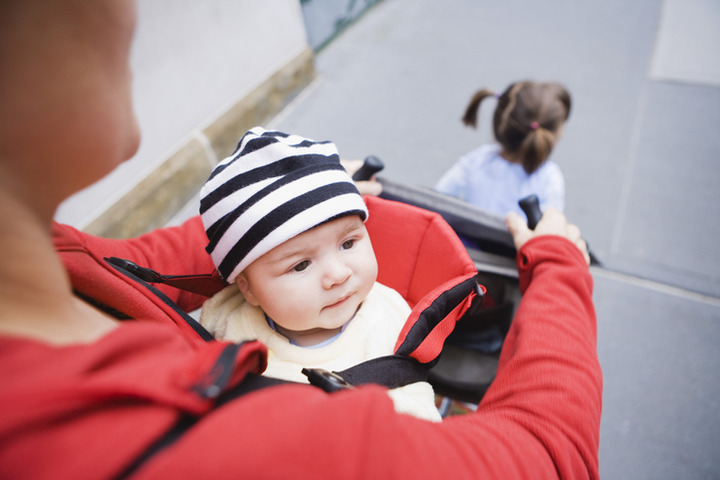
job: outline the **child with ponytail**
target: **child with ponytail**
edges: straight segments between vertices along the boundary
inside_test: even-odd
[[[565,87],[557,83],[542,83],[530,81],[512,83],[502,94],[498,95],[488,89],[479,90],[472,98],[462,119],[464,124],[477,128],[477,114],[481,102],[488,97],[498,98],[493,118],[493,129],[497,144],[487,144],[462,156],[455,165],[442,176],[434,188],[438,191],[460,199],[503,217],[511,211],[524,215],[518,205],[518,200],[533,193],[539,197],[541,208],[553,207],[563,212],[564,207],[564,180],[559,166],[547,159],[560,136],[570,111],[571,98]]]

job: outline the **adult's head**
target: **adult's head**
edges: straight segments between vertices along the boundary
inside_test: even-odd
[[[132,105],[129,57],[136,20],[135,0],[3,0],[0,4],[0,115],[0,188],[9,191],[45,217],[52,217],[58,204],[68,196],[103,177],[136,152],[139,144],[139,132]]]

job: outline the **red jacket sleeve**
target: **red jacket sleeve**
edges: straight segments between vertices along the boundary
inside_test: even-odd
[[[539,237],[528,242],[517,256],[523,297],[502,351],[497,376],[481,403],[480,410],[498,429],[498,435],[504,438],[508,448],[522,451],[528,459],[537,457],[536,467],[545,466],[550,477],[556,471],[560,478],[598,478],[598,456],[602,393],[602,375],[596,350],[596,319],[592,298],[592,279],[579,251],[569,242],[553,237]],[[533,473],[532,478],[541,478]]]

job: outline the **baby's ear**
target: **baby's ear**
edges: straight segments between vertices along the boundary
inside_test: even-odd
[[[235,282],[238,288],[249,303],[254,306],[259,306],[257,299],[252,292],[247,276],[243,270],[236,278]]]

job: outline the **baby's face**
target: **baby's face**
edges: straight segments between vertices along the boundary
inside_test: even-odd
[[[295,237],[276,247],[253,262],[237,277],[237,284],[247,300],[252,304],[260,307],[275,323],[281,333],[301,345],[310,345],[331,337],[340,331],[341,327],[351,319],[371,289],[377,277],[377,264],[368,233],[361,219],[357,216],[348,216],[318,226]]]

